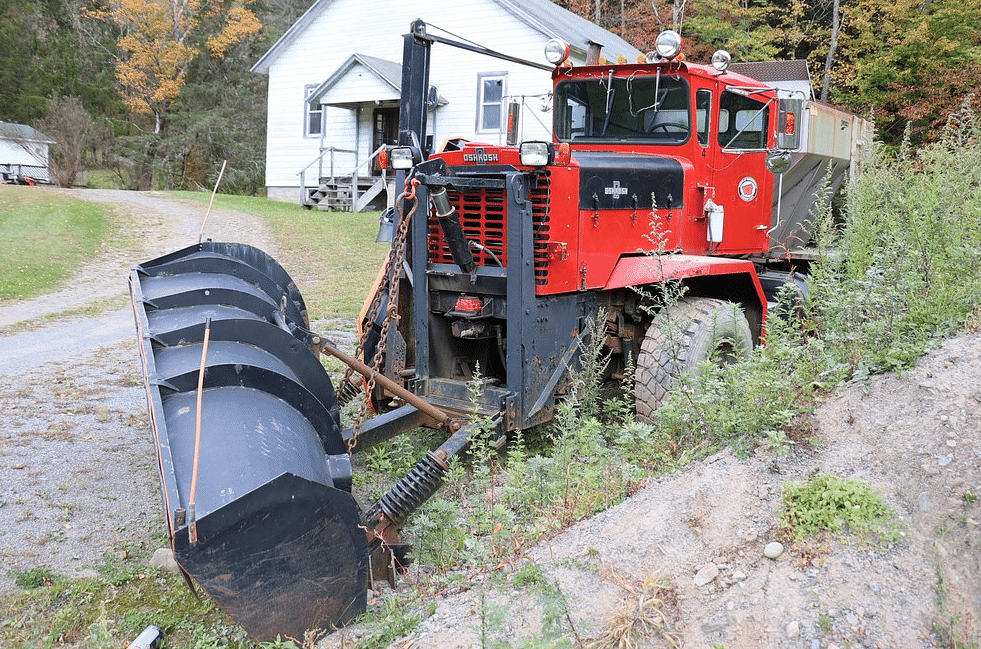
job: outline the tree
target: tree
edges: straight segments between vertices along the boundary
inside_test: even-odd
[[[266,124],[266,77],[249,73],[250,65],[260,54],[249,48],[239,47],[221,60],[203,57],[196,61],[188,73],[193,82],[188,84],[175,106],[170,123],[169,135],[161,145],[162,151],[168,162],[169,186],[192,189],[211,188],[223,159],[228,161],[221,187],[222,191],[253,194],[264,188],[264,149]]]
[[[878,135],[887,143],[898,144],[908,124],[915,143],[933,140],[946,118],[967,95],[981,91],[981,0],[895,0],[887,4],[876,0],[861,0],[845,10],[845,23],[841,46],[844,65],[837,75],[843,97],[856,107],[870,106],[875,109]]]
[[[74,97],[62,97],[54,96],[49,101],[45,118],[37,122],[35,127],[56,141],[51,147],[48,164],[52,180],[62,187],[70,187],[80,172],[85,169],[86,156],[104,137],[103,130],[85,109],[80,100]]]
[[[240,3],[233,0],[109,0],[108,4],[91,13],[116,25],[122,33],[118,41],[122,54],[116,65],[116,78],[126,106],[136,115],[149,115],[153,117],[153,134],[164,132],[168,112],[180,94],[190,65],[206,49],[212,57],[221,58],[232,45],[257,33],[262,26],[250,7],[251,0]]]
[[[702,56],[720,48],[728,50],[735,59],[743,61],[759,61],[777,59],[781,53],[782,30],[778,27],[780,8],[764,0],[700,0],[688,7],[686,24],[689,35],[698,43],[703,44]]]
[[[105,31],[86,31],[90,26],[81,16],[77,6],[64,0],[44,0],[26,3],[13,0],[0,0],[0,119],[12,122],[29,124],[44,116],[48,98],[54,93],[76,96],[90,112],[110,112],[117,109],[111,67],[107,62]]]
[[[841,23],[840,0],[834,0],[832,11],[832,24],[830,36],[828,53],[826,59],[822,77],[822,86],[820,95],[821,101],[827,101],[829,96],[831,73],[837,48],[840,31]]]

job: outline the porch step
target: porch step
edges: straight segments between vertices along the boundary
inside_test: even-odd
[[[320,184],[318,188],[309,192],[307,200],[303,206],[307,209],[316,208],[321,211],[352,211],[353,206],[352,199],[352,189],[350,181],[345,184],[341,182],[335,181]]]
[[[358,190],[359,199],[355,205],[353,181],[351,177],[345,178],[336,177],[332,179],[322,178],[318,187],[309,191],[307,198],[302,205],[304,209],[317,209],[321,211],[362,211],[370,201],[385,188],[385,183],[381,178],[367,177],[359,177]]]

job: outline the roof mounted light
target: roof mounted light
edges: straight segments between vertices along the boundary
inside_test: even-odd
[[[545,46],[545,56],[547,61],[554,65],[559,65],[569,58],[571,51],[570,45],[560,39],[555,38],[548,41]]]
[[[720,72],[724,72],[728,67],[731,60],[731,55],[725,50],[719,49],[713,55],[711,61],[713,67]]]
[[[655,50],[657,55],[663,59],[669,60],[673,59],[681,52],[683,41],[679,33],[673,30],[665,30],[659,34],[655,42]]]

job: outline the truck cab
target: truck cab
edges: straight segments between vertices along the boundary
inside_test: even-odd
[[[431,205],[427,222],[416,219],[410,237],[415,278],[425,259],[425,279],[412,284],[413,323],[401,325],[400,365],[388,370],[408,375],[422,394],[463,397],[459,383],[474,378],[477,367],[488,385],[502,388],[515,402],[516,417],[505,427],[522,428],[548,419],[588,322],[602,309],[612,361],[609,376],[620,376],[630,363],[655,363],[642,346],[659,329],[658,301],[668,283],[680,284],[686,304],[696,300],[711,319],[730,306],[739,314],[733,329],[743,356],[762,340],[767,310],[780,286],[797,273],[788,251],[808,243],[807,221],[814,190],[832,172],[838,183],[854,157],[854,146],[835,157],[806,151],[813,138],[802,136],[802,129],[822,122],[815,116],[834,109],[817,105],[804,94],[728,70],[731,57],[719,51],[710,66],[684,61],[679,34],[668,30],[658,37],[656,50],[637,62],[607,61],[597,54],[581,67],[568,62],[569,45],[554,41],[545,47],[552,69],[553,139],[506,146],[452,139],[425,160],[417,153],[402,155],[407,173],[446,205]],[[404,81],[405,145],[425,141],[425,119],[413,121],[413,95],[423,96],[425,57],[414,58],[408,45]],[[409,37],[424,51],[428,42],[424,25],[415,24]],[[852,133],[865,134],[850,121],[842,121]]]

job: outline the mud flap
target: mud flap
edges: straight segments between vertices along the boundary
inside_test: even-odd
[[[351,465],[340,429],[337,400],[327,373],[303,339],[308,322],[302,298],[285,270],[265,253],[247,245],[205,242],[134,267],[129,281],[141,350],[149,410],[157,448],[165,515],[177,563],[257,641],[273,641],[277,635],[302,639],[306,629],[338,627],[365,610],[367,586],[367,549],[360,511],[351,493]],[[198,391],[202,355],[205,369]]]

